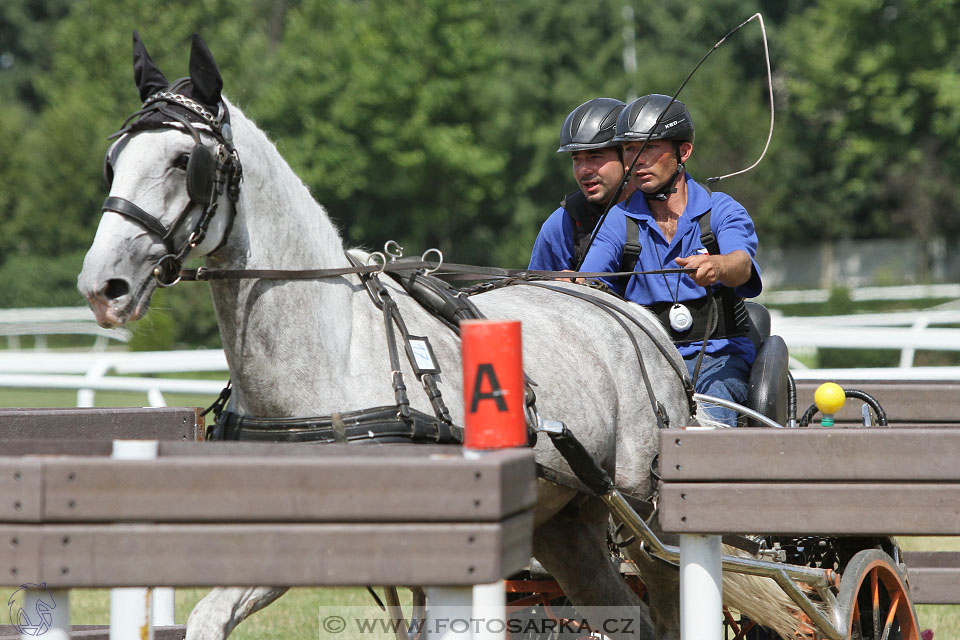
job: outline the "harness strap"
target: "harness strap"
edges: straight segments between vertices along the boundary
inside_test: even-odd
[[[423,268],[412,271],[390,271],[389,275],[397,281],[411,297],[427,310],[444,322],[455,332],[459,333],[459,324],[461,320],[483,318],[482,314],[464,292],[435,277],[427,274]],[[402,259],[397,262],[411,262]]]
[[[405,419],[410,418],[410,410],[409,401],[406,391],[406,387],[400,367],[399,357],[395,334],[393,328],[394,321],[399,315],[396,304],[385,289],[381,289],[380,294],[383,301],[383,313],[384,323],[392,374],[392,382],[399,415]]]
[[[411,411],[405,385],[400,367],[396,338],[394,334],[394,325],[400,331],[409,363],[423,386],[424,391],[438,419],[447,424],[452,426],[452,418],[443,400],[441,392],[431,372],[423,372],[416,361],[411,343],[411,336],[393,298],[375,274],[360,274],[361,280],[375,305],[383,311],[385,328],[392,373],[392,379],[398,410],[403,418],[409,418]],[[348,259],[352,264],[357,265],[357,259],[346,253]],[[429,345],[425,338],[417,338]]]
[[[658,402],[644,362],[641,348],[636,337],[621,316],[625,316],[646,333],[678,374],[683,382],[691,408],[691,414],[696,410],[692,400],[693,390],[686,371],[681,369],[671,358],[667,351],[641,323],[613,305],[594,296],[541,282],[525,282],[524,284],[535,286],[571,296],[593,304],[604,311],[618,323],[630,339],[637,357],[642,379],[655,417],[659,428],[663,429],[669,426],[669,418],[662,404]]]
[[[622,254],[619,268],[621,272],[630,272],[634,271],[642,249],[639,237],[639,225],[637,221],[624,215],[626,222],[626,227],[625,242]],[[618,278],[625,290],[628,281],[631,276],[619,276]]]
[[[462,444],[463,440],[462,428],[447,424],[425,413],[412,408],[408,420],[399,420],[396,406],[382,406],[369,409],[341,413],[323,417],[271,418],[243,416],[228,411],[224,412],[211,439],[278,442],[332,443],[336,442],[359,443],[407,443]]]
[[[419,269],[434,269],[437,264],[419,260],[389,262],[385,265],[364,265],[354,262],[354,266],[322,269],[293,270],[283,269],[221,269],[201,267],[196,269],[184,269],[179,273],[182,281],[204,281],[238,279],[265,279],[288,280],[318,279],[353,274],[358,275],[415,271]],[[451,280],[476,280],[484,278],[571,279],[570,271],[556,271],[516,269],[445,263],[434,272]],[[667,268],[643,271],[617,272],[577,272],[576,277],[591,278],[639,275],[649,275],[693,273],[693,268]]]
[[[132,218],[161,238],[168,250],[172,252],[172,247],[170,243],[172,232],[165,227],[158,219],[144,210],[134,203],[124,198],[110,196],[105,199],[102,207],[102,211],[111,211]]]
[[[592,490],[573,474],[547,467],[537,462],[536,467],[537,476],[552,483],[569,488],[588,495],[593,494]],[[620,493],[644,521],[649,518],[655,511],[655,506],[653,502],[630,494]]]
[[[710,209],[698,219],[699,226],[701,231],[700,240],[703,245],[711,255],[719,255],[720,251],[718,241],[712,230],[711,223],[711,219],[712,209]]]

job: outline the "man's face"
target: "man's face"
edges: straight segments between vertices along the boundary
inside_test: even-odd
[[[609,200],[624,176],[624,171],[619,152],[614,148],[599,148],[572,152],[572,159],[573,175],[581,190],[589,202],[596,204],[605,205]]]
[[[655,140],[648,143],[634,165],[630,183],[637,189],[646,193],[654,193],[672,178],[677,169],[677,153],[671,140]],[[627,168],[643,145],[641,140],[637,142],[628,142],[623,145],[624,162]],[[685,162],[692,151],[692,143],[684,142],[680,144],[680,159]]]

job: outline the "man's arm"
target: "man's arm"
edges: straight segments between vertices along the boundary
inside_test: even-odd
[[[750,279],[752,272],[752,259],[746,251],[736,250],[731,253],[718,255],[702,254],[695,254],[685,258],[676,258],[675,262],[681,267],[688,268],[695,268],[696,272],[690,275],[696,284],[703,287],[719,283],[732,288],[744,284]]]
[[[542,226],[531,253],[528,269],[533,270],[546,270],[550,271],[567,269],[572,267],[573,259],[573,235],[572,226],[568,215],[561,207],[553,213]]]
[[[597,232],[596,236],[585,257],[580,271],[585,273],[594,272],[615,272],[619,270],[621,252],[622,254],[625,238],[625,225],[623,213],[618,207],[614,207],[607,215]],[[615,291],[622,294],[623,284],[619,278],[599,278]],[[576,280],[582,283],[584,279],[580,278]]]

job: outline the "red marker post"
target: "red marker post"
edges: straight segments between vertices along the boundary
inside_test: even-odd
[[[524,383],[522,360],[521,324],[517,321],[465,320],[460,323],[462,350],[464,393],[464,457],[476,459],[497,449],[523,447],[527,442]],[[484,624],[473,633],[472,640],[504,640],[507,616],[504,584],[502,580],[493,583],[473,585],[472,594],[472,617],[480,620],[501,621],[504,625],[497,629]],[[428,603],[427,614],[428,624],[430,619],[430,608]],[[430,591],[426,600],[430,603]],[[467,593],[462,596],[466,603]]]
[[[522,360],[521,321],[463,320],[460,325],[461,331],[464,392],[464,448],[471,450],[485,450],[524,446],[527,441]]]

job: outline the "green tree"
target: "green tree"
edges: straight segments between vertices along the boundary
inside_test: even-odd
[[[507,122],[502,78],[508,73],[492,31],[498,13],[489,11],[490,2],[405,1],[374,0],[362,3],[305,2],[286,13],[284,37],[277,47],[269,86],[249,107],[266,130],[277,137],[281,152],[343,228],[348,243],[378,246],[391,237],[419,252],[434,245],[448,252],[453,246],[464,247],[464,230],[502,209],[496,204],[506,196]]]
[[[891,2],[845,0],[815,5],[791,17],[783,32],[786,55],[783,61],[788,101],[800,135],[791,141],[809,161],[808,172],[798,177],[794,189],[817,193],[821,213],[808,233],[847,236],[929,236],[960,229],[956,217],[941,214],[955,209],[960,200],[958,152],[954,143],[960,133],[960,83],[955,72],[960,59],[960,18],[954,2],[917,0]]]
[[[0,295],[10,304],[36,304],[38,290],[50,289],[46,299],[79,301],[69,277],[94,234],[104,191],[101,174],[106,138],[139,103],[131,76],[130,32],[136,27],[170,79],[186,74],[190,34],[198,31],[210,45],[224,76],[226,94],[276,140],[280,151],[341,226],[347,243],[375,248],[395,238],[411,253],[438,246],[450,260],[515,267],[524,265],[539,225],[573,187],[568,156],[555,153],[559,126],[568,111],[591,97],[672,93],[717,39],[758,10],[763,10],[770,36],[777,99],[777,127],[768,156],[753,172],[716,184],[748,207],[765,246],[831,236],[920,235],[960,232],[958,217],[942,215],[958,205],[959,152],[952,143],[960,134],[959,15],[947,0],[719,0],[709,3],[662,3],[651,0],[598,0],[587,4],[542,0],[176,0],[118,5],[114,0],[8,0],[0,5],[0,96],[5,104],[0,123],[0,271],[35,269],[33,290],[0,281]],[[700,180],[746,167],[758,157],[767,135],[768,104],[759,27],[752,22],[716,50],[680,93],[698,125],[691,173]],[[215,342],[209,310],[196,314],[197,296],[171,293],[164,302],[178,330],[177,341]],[[632,32],[637,68],[623,60]]]

